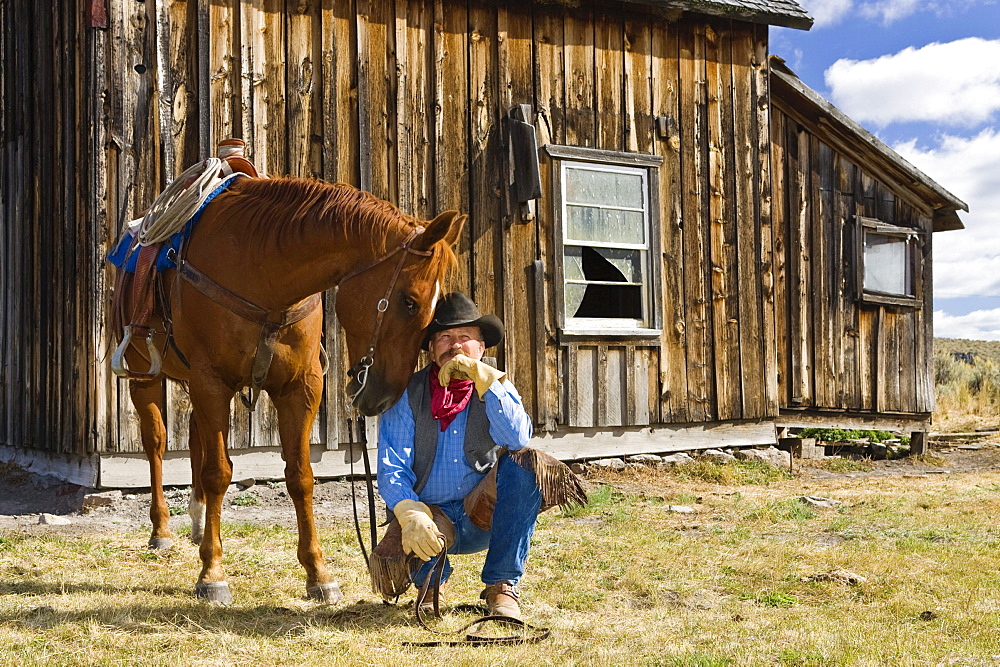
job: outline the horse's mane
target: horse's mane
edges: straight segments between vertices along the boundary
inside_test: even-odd
[[[283,240],[319,230],[337,235],[347,243],[365,239],[370,245],[369,249],[373,257],[379,257],[392,250],[409,230],[422,225],[425,221],[405,213],[392,204],[347,184],[333,184],[317,179],[286,177],[269,179],[240,178],[230,187],[238,200],[230,204],[231,218],[238,219],[245,229],[249,248],[276,243],[280,245]],[[435,259],[443,262],[441,276],[458,265],[452,247],[439,242],[434,249]]]

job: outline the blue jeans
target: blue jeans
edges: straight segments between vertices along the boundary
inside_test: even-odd
[[[488,551],[480,578],[485,585],[507,582],[516,585],[523,576],[531,538],[541,504],[541,495],[533,473],[522,468],[508,456],[502,456],[497,465],[497,498],[491,530],[483,531],[474,524],[465,512],[464,500],[451,501],[438,505],[455,525],[455,541],[448,550],[448,554],[467,554]],[[431,569],[433,559],[422,565],[414,576],[414,582],[419,586],[423,584]],[[447,556],[441,582],[447,580],[453,570]]]

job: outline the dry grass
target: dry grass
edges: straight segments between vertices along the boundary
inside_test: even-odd
[[[401,641],[431,639],[412,621],[410,606],[383,606],[368,591],[361,557],[348,526],[324,533],[324,547],[348,598],[332,607],[305,601],[292,530],[249,525],[226,525],[226,563],[236,602],[228,608],[211,607],[190,596],[198,566],[196,548],[185,543],[160,556],[144,550],[145,534],[61,538],[0,535],[0,665],[228,665],[485,664],[508,665],[851,665],[1000,664],[1000,530],[993,519],[1000,511],[1000,474],[854,479],[792,478],[739,464],[730,469],[743,482],[722,484],[719,471],[630,471],[593,478],[592,504],[565,517],[556,511],[542,516],[535,535],[523,603],[528,620],[553,629],[553,638],[539,645],[502,648],[403,648]],[[479,556],[457,557],[450,600],[473,602],[478,593]],[[839,568],[866,578],[858,585],[807,579]],[[840,499],[838,509],[819,509],[799,502],[802,494]],[[669,505],[694,506],[696,514],[673,513]]]

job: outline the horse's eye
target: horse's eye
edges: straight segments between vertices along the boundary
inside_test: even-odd
[[[404,305],[407,311],[410,315],[416,315],[419,311],[419,304],[415,300],[408,296],[403,295],[403,301]]]

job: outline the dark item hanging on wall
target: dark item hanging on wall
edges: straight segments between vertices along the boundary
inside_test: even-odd
[[[522,203],[541,197],[541,184],[536,139],[536,130],[532,122],[532,110],[530,105],[523,104],[511,107],[507,120],[508,136],[511,150],[513,173],[513,192],[517,202]]]

